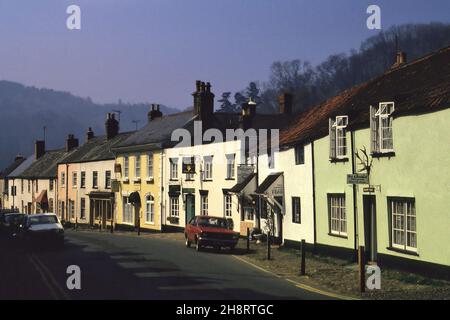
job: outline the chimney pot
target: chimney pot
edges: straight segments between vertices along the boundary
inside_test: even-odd
[[[108,113],[107,119],[105,123],[105,127],[106,135],[107,140],[114,138],[119,132],[119,124],[117,120],[115,119],[114,114],[110,113]]]
[[[78,139],[75,138],[74,134],[68,134],[68,137],[66,141],[66,152],[72,151],[74,149],[78,147]]]
[[[149,122],[157,118],[159,118],[163,116],[162,112],[160,111],[159,104],[152,104],[151,110],[148,113],[148,122]]]
[[[202,121],[202,125],[204,129],[210,128],[213,112],[214,114],[214,95],[211,91],[211,85],[209,82],[207,83],[201,81],[197,81],[196,83],[199,90],[193,93],[194,101],[194,114],[197,116],[198,120]]]
[[[399,51],[396,54],[396,60],[393,66],[394,68],[399,66],[402,65],[407,62],[407,54],[405,52]]]
[[[89,127],[87,132],[86,135],[86,141],[87,141],[91,140],[94,136],[94,133],[91,127]]]

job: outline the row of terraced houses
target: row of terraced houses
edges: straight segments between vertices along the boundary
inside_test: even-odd
[[[152,105],[146,126],[136,131],[120,133],[118,121],[113,113],[107,115],[104,134],[98,136],[89,128],[82,144],[73,134],[68,136],[64,149],[46,150],[44,141],[36,141],[34,154],[27,158],[19,157],[1,173],[1,206],[30,214],[41,212],[56,212],[64,222],[106,229],[110,228],[161,232],[182,230],[194,215],[209,215],[228,218],[232,228],[245,236],[248,229],[271,230],[274,241],[287,246],[298,246],[303,238],[310,249],[323,254],[354,257],[359,246],[364,245],[368,259],[381,265],[403,267],[415,271],[449,278],[450,265],[450,47],[408,63],[403,53],[398,54],[394,65],[381,76],[339,94],[299,114],[292,114],[293,98],[288,92],[279,97],[279,114],[259,114],[257,105],[251,101],[243,105],[241,113],[214,112],[214,96],[209,83],[197,81],[193,99],[193,110],[167,115],[162,115],[158,105]],[[259,143],[256,154],[249,146],[248,139],[223,139],[231,128],[233,132],[250,133],[260,142],[263,135],[269,136],[268,143]]]

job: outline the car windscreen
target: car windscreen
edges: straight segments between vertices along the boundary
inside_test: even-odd
[[[18,224],[22,222],[24,217],[24,215],[16,214],[12,215],[5,215],[4,220],[5,223],[10,224]]]
[[[198,224],[199,226],[203,226],[219,228],[227,228],[227,223],[225,219],[217,218],[199,218],[198,220]]]
[[[29,225],[50,224],[58,223],[56,216],[39,216],[37,217],[29,217]]]

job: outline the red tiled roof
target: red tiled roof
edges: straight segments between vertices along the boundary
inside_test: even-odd
[[[309,141],[323,137],[328,134],[328,118],[338,115],[349,115],[349,127],[355,129],[369,126],[369,109],[370,105],[376,106],[380,102],[395,102],[395,117],[404,115],[430,112],[450,107],[450,46],[436,52],[414,61],[389,70],[382,75],[370,81],[347,90],[336,96],[331,98],[320,104],[311,108],[300,114],[284,129],[280,133],[280,145],[287,146]]]

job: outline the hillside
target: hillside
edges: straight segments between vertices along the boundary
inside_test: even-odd
[[[104,124],[106,113],[115,110],[121,110],[120,121],[121,131],[135,130],[135,124],[131,121],[139,120],[138,126],[145,125],[150,104],[96,104],[91,99],[78,97],[66,92],[28,87],[18,83],[6,81],[0,81],[0,112],[1,116],[0,135],[0,168],[7,166],[17,154],[29,155],[33,152],[34,140],[43,138],[44,132],[43,127],[46,126],[46,134],[47,148],[58,148],[63,146],[68,133],[73,133],[80,139],[80,143],[84,141],[87,128],[92,127],[95,134],[104,134]],[[177,109],[161,106],[163,114],[175,113]]]

